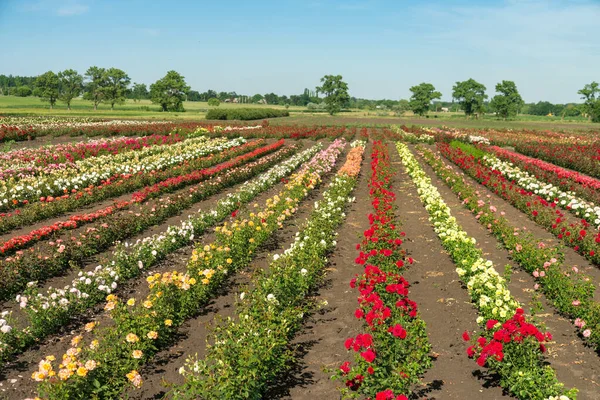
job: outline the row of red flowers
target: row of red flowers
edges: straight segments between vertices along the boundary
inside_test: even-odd
[[[438,147],[442,154],[483,185],[489,188],[498,195],[523,212],[531,219],[551,232],[565,244],[569,246],[595,264],[600,265],[600,232],[596,231],[585,219],[575,221],[570,216],[566,216],[558,207],[556,202],[549,202],[530,191],[526,190],[510,181],[498,171],[492,170],[480,162],[472,155],[464,153],[461,149],[442,143],[438,143]]]
[[[363,273],[352,279],[350,286],[359,291],[358,306],[354,316],[364,321],[366,332],[345,340],[345,348],[355,352],[355,363],[345,362],[339,368],[338,377],[345,379],[344,397],[350,398],[360,394],[372,399],[380,400],[389,399],[404,400],[410,392],[411,386],[418,382],[421,374],[431,365],[430,348],[423,320],[419,318],[416,303],[409,298],[409,284],[399,273],[406,263],[414,262],[402,247],[404,233],[399,231],[396,222],[394,202],[396,197],[391,188],[392,171],[387,145],[376,140],[371,157],[370,197],[374,212],[368,215],[370,228],[364,232],[362,242],[356,246],[360,252],[355,261],[364,268]]]
[[[162,197],[156,201],[137,204],[134,210],[104,216],[102,220],[82,231],[76,236],[42,243],[25,251],[17,251],[15,255],[0,261],[0,298],[5,299],[23,288],[30,281],[42,281],[63,271],[70,266],[81,264],[85,258],[97,253],[113,245],[115,241],[127,238],[167,219],[227,186],[238,182],[248,177],[251,169],[245,166],[248,162],[281,148],[284,142],[280,141],[238,157],[226,165],[204,170],[202,182],[184,192]],[[294,150],[283,149],[277,160]],[[256,162],[262,168],[264,163]]]

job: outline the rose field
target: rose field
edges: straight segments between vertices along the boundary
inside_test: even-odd
[[[313,125],[234,122],[230,123],[19,117],[0,118],[0,215],[0,399],[302,399],[515,399],[563,400],[600,398],[600,246],[600,142],[593,132],[457,128],[390,125]]]

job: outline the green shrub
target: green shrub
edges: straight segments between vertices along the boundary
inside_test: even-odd
[[[286,110],[282,110],[266,108],[231,108],[229,109],[212,109],[207,112],[206,119],[211,120],[255,120],[269,118],[284,117],[289,116],[289,112]]]

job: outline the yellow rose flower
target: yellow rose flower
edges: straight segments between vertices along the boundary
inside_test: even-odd
[[[72,346],[76,346],[80,343],[83,338],[81,335],[79,335],[72,338],[71,343]]]
[[[84,326],[84,328],[86,332],[90,332],[96,327],[97,323],[95,322],[90,322]]]
[[[139,340],[138,336],[133,333],[128,333],[126,337],[126,341],[130,343],[135,343],[139,341]]]

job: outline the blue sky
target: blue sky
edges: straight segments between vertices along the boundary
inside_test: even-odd
[[[451,99],[452,86],[456,81],[473,78],[485,84],[491,98],[496,82],[514,79],[525,101],[578,102],[577,90],[594,80],[600,81],[600,0],[409,1],[401,0],[357,0],[353,1],[303,0],[253,0],[205,1],[123,0],[0,0],[0,74],[36,75],[46,71],[73,68],[82,73],[91,65],[122,68],[135,82],[152,83],[172,68],[183,74],[194,90],[204,91],[210,89],[248,94],[273,92],[287,95],[301,93],[305,87],[313,89],[324,74],[342,74],[353,96],[365,98],[409,98],[409,86],[424,82],[432,82],[447,101]]]

